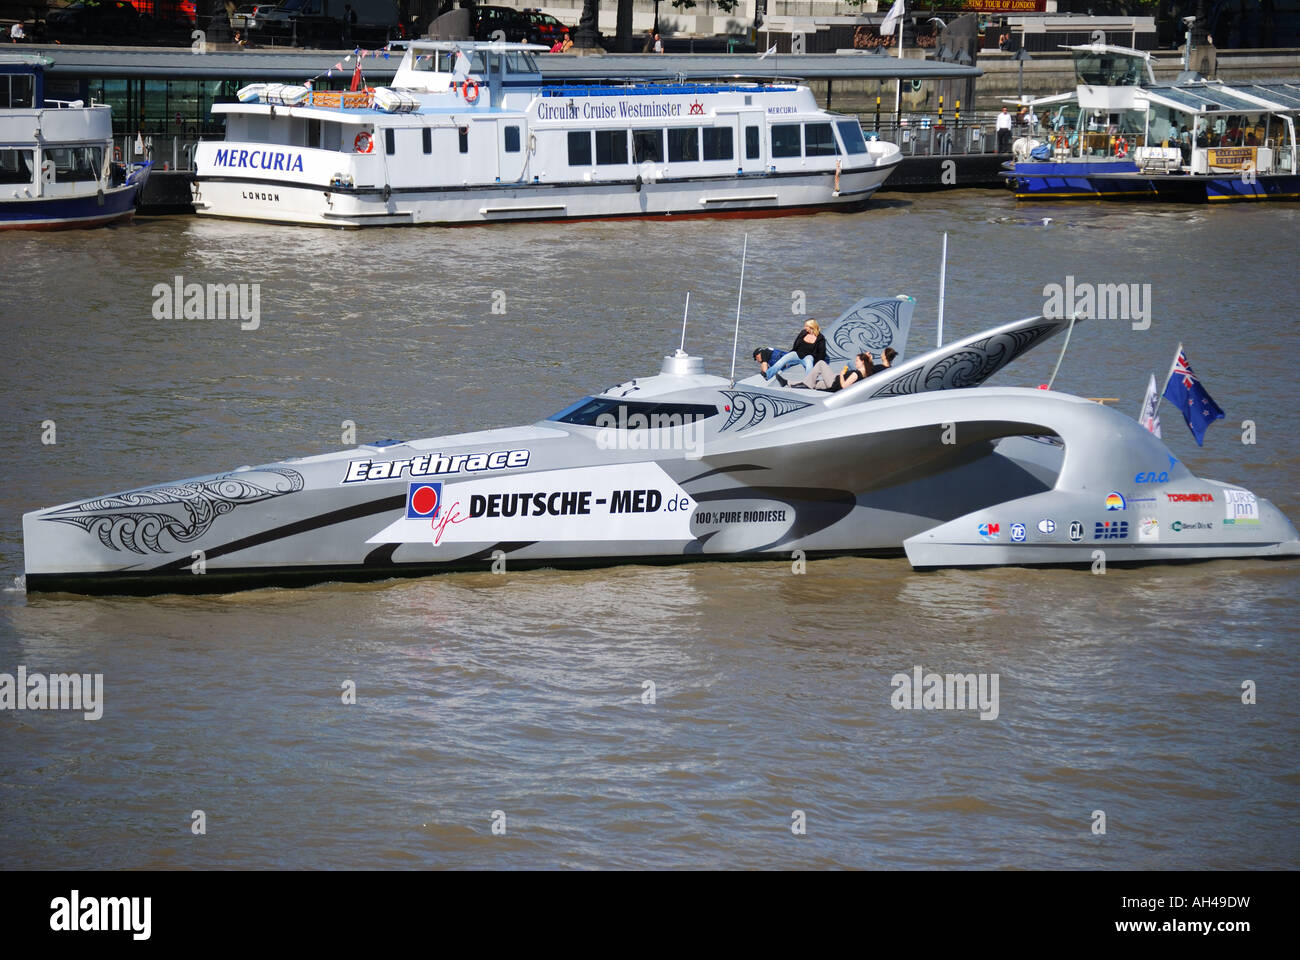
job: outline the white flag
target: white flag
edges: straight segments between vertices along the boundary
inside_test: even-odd
[[[1155,436],[1161,438],[1161,427],[1158,415],[1158,408],[1161,398],[1157,390],[1156,382],[1152,373],[1149,380],[1149,384],[1138,421]]]
[[[904,0],[895,0],[880,28],[880,36],[888,36],[893,33],[897,26],[898,22],[905,13],[904,4]]]
[[[759,57],[760,60],[766,59],[769,56],[777,52],[777,47],[774,43],[770,48],[761,55]]]

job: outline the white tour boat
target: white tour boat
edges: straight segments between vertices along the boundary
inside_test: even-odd
[[[226,139],[201,143],[195,154],[194,206],[199,215],[328,226],[480,223],[537,219],[712,215],[750,216],[864,205],[902,158],[894,144],[865,140],[858,120],[821,110],[808,87],[781,82],[630,82],[620,85],[546,85],[527,44],[430,41],[410,42],[390,88],[326,91],[275,84],[255,84],[240,91],[239,102],[213,106],[226,120]]]

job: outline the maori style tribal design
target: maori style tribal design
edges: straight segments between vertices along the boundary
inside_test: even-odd
[[[770,417],[773,419],[812,405],[806,402],[789,398],[742,391],[721,391],[729,400],[731,408],[728,418],[719,431],[725,431],[743,420],[738,432],[754,426]]]
[[[128,550],[142,555],[148,552],[166,554],[175,550],[160,541],[165,533],[177,544],[191,543],[206,534],[218,517],[231,512],[238,506],[265,500],[302,490],[305,482],[299,472],[285,467],[267,467],[200,480],[127,492],[80,503],[41,519],[75,525],[96,536],[105,547],[114,550]]]
[[[1049,323],[995,335],[966,345],[883,384],[870,396],[901,396],[922,392],[960,388],[978,385],[1040,340],[1058,329],[1058,324]]]
[[[872,299],[860,303],[835,324],[830,333],[829,339],[834,348],[834,356],[827,359],[833,367],[837,361],[850,359],[864,351],[876,352],[896,342],[905,343],[906,331],[901,330],[903,325],[902,308],[906,302],[895,299]]]

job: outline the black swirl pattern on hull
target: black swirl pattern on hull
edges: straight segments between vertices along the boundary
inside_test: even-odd
[[[813,405],[807,402],[787,397],[744,391],[725,391],[721,392],[727,397],[731,408],[725,423],[719,428],[719,432],[723,432],[740,423],[737,432],[750,428],[770,418],[774,419]]]
[[[864,351],[877,352],[901,339],[899,335],[903,321],[902,313],[904,304],[911,305],[909,301],[902,301],[895,299],[875,299],[858,304],[852,311],[835,323],[828,333],[828,339],[833,347],[833,353],[826,358],[833,367],[840,361],[847,361]]]
[[[1000,333],[963,346],[935,359],[929,363],[890,379],[869,395],[878,397],[901,396],[922,392],[955,389],[980,385],[994,373],[1060,327],[1054,323],[1046,323],[1022,329]]]
[[[125,550],[143,555],[149,553],[164,554],[173,552],[177,547],[164,544],[164,534],[176,545],[192,543],[206,534],[218,517],[230,513],[237,507],[301,491],[304,486],[303,475],[289,468],[271,467],[228,474],[209,479],[137,490],[86,501],[45,516],[43,520],[72,524],[96,536],[105,547],[117,551]]]

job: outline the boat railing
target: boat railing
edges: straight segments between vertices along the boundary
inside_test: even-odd
[[[904,156],[991,155],[1010,152],[1010,144],[999,150],[995,115],[947,115],[940,117],[936,113],[891,115],[860,115],[859,120],[866,138],[896,143]],[[1012,138],[1031,135],[1026,128],[1013,129]],[[1041,140],[1046,134],[1040,125],[1037,136]]]

